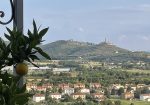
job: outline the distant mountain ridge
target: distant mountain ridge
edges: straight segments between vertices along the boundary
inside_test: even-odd
[[[43,45],[40,47],[52,57],[52,59],[75,59],[79,57],[81,57],[87,59],[103,61],[115,61],[119,62],[139,60],[146,61],[150,61],[150,59],[147,57],[150,55],[143,52],[133,52],[126,49],[121,48],[114,45],[110,43],[105,42],[99,43],[101,44],[97,44],[86,42],[81,42],[70,40],[60,40],[47,44]]]

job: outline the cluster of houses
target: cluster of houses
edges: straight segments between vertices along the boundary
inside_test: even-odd
[[[59,85],[55,86],[52,84],[44,84],[41,86],[36,85],[38,84],[32,84],[28,83],[26,88],[27,88],[28,91],[35,90],[35,91],[39,91],[37,95],[36,93],[33,97],[33,101],[37,102],[44,101],[45,99],[45,94],[48,89],[49,93],[50,91],[49,97],[51,97],[53,99],[59,100],[63,99],[63,96],[67,94],[75,100],[79,98],[82,98],[80,99],[84,100],[86,99],[86,95],[90,95],[90,97],[91,97],[97,101],[101,101],[105,100],[106,96],[105,97],[104,92],[100,83],[90,83],[89,87],[87,88],[84,83],[77,83],[73,84],[65,83],[57,84]],[[134,85],[130,84],[127,84],[124,86],[120,84],[112,84],[108,89],[111,93],[112,89],[113,89],[117,91],[121,88],[125,89],[124,90],[120,97],[124,99],[131,100],[135,98],[134,95],[134,93],[137,89],[147,87],[150,91],[150,86],[143,84]],[[148,94],[140,94],[140,100],[146,101],[150,101],[150,93],[146,93]],[[51,91],[54,87],[57,88],[57,92],[53,92]],[[131,89],[130,91],[127,91],[127,89],[130,85]],[[61,91],[58,92],[59,88]],[[44,93],[44,94],[41,94],[41,92]],[[94,90],[94,92],[91,91]]]
[[[52,91],[53,87],[55,87],[57,86],[55,86],[52,84],[43,84],[42,86],[38,86],[35,84],[27,84],[27,87],[26,87],[28,91],[32,91],[33,90],[42,92],[41,91],[44,93],[48,90],[47,89],[49,90],[50,94],[49,96],[53,99],[59,100],[63,98],[63,95],[67,95],[66,94],[70,96],[71,97],[73,98],[71,99],[77,100],[75,99],[82,98],[80,99],[85,100],[86,98],[87,93],[89,95],[94,99],[98,100],[99,101],[103,101],[105,99],[104,92],[105,91],[98,91],[94,93],[91,93],[92,88],[93,89],[98,90],[96,89],[101,89],[101,84],[99,83],[90,83],[90,88],[86,88],[85,85],[86,84],[81,83],[71,84],[61,83],[63,84],[59,84],[58,83],[57,88],[58,91],[59,89],[63,91],[55,93],[52,93],[51,89]],[[45,94],[35,94],[33,97],[33,101],[37,102],[44,101],[45,99]]]
[[[109,90],[115,89],[113,90],[117,91],[121,88],[125,89],[124,90],[124,91],[121,96],[121,98],[129,100],[131,100],[135,99],[135,95],[134,97],[135,93],[135,91],[138,89],[142,89],[147,88],[149,91],[148,93],[144,94],[140,94],[140,98],[139,96],[140,100],[146,101],[150,101],[150,89],[150,85],[140,84],[136,85],[130,84],[125,84],[125,86],[124,86],[120,84],[112,84],[110,88],[112,88]],[[128,87],[132,88],[129,90],[128,89],[127,91]]]

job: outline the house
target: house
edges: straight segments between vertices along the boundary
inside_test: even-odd
[[[66,94],[70,95],[74,93],[74,88],[65,88],[63,94]]]
[[[113,89],[118,90],[121,88],[124,88],[124,86],[120,84],[113,84],[112,87]]]
[[[131,85],[131,90],[132,88],[135,92],[137,88],[137,86],[136,85]]]
[[[42,91],[46,92],[46,87],[41,86],[37,86],[36,90],[38,91]]]
[[[52,70],[54,75],[55,74],[66,73],[70,72],[70,68],[53,68]]]
[[[80,89],[80,91],[81,93],[85,93],[90,94],[90,89],[84,88],[82,89]]]
[[[62,95],[58,93],[54,93],[50,94],[50,97],[53,99],[58,99],[56,100],[61,99]]]
[[[91,95],[94,99],[103,98],[104,96],[104,94],[102,93],[92,93]]]
[[[138,83],[137,88],[142,88],[146,86],[145,84],[139,84]]]
[[[37,86],[38,85],[34,84],[28,83],[26,86],[27,91],[29,91],[33,89],[34,90],[36,90]]]
[[[104,101],[105,97],[103,93],[94,93],[90,95],[94,98],[92,99],[94,99],[99,102],[100,101]]]
[[[150,101],[150,94],[141,94],[140,96],[140,100],[144,100],[142,101],[146,100],[144,101]]]
[[[122,98],[125,99],[132,100],[134,97],[134,93],[130,92],[126,92],[122,94]]]
[[[46,83],[48,84],[44,84],[41,86],[47,89],[52,89],[53,88],[53,84],[52,84]]]
[[[82,100],[86,98],[86,95],[83,93],[74,93],[71,95],[73,99],[76,99],[81,98]]]
[[[99,83],[90,83],[90,88],[92,88],[96,89],[101,87],[101,84]]]
[[[59,84],[58,87],[63,90],[66,88],[69,88],[69,84],[63,83],[61,84]]]
[[[150,91],[150,85],[147,85],[147,87]]]
[[[75,85],[74,83],[74,88],[85,88],[85,84],[80,83],[76,83]]]
[[[46,100],[45,99],[45,95],[43,94],[35,94],[33,97],[33,101],[38,102]]]
[[[36,80],[32,78],[28,78],[30,79],[27,79],[27,81],[31,82]]]

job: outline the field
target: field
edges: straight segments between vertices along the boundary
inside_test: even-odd
[[[144,101],[140,101],[130,100],[132,101],[128,100],[119,100],[121,101],[121,105],[130,105],[132,103],[135,105],[150,105],[150,102]],[[111,99],[115,101],[116,100],[118,99]]]
[[[130,70],[131,69],[127,70],[123,70],[121,71],[126,71],[132,73],[144,73],[145,74],[150,73],[150,70],[144,70],[134,69]]]

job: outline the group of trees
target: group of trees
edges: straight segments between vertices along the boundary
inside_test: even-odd
[[[101,83],[104,87],[106,87],[110,84],[115,84],[113,83],[121,84],[123,85],[127,83],[132,84],[146,84],[146,85],[150,84],[150,79],[148,79],[150,75],[150,73],[130,72],[119,70],[111,69],[113,70],[89,70],[83,67],[82,67],[80,68],[79,68],[75,71],[76,70],[72,71],[79,75],[75,76],[77,77],[71,77],[70,73],[66,73],[54,74],[50,71],[44,72],[46,73],[38,74],[32,74],[32,76],[43,76],[45,78],[49,79],[49,83],[50,82],[54,84],[62,83],[72,83],[81,82],[87,84],[88,87],[88,83],[95,82]]]

